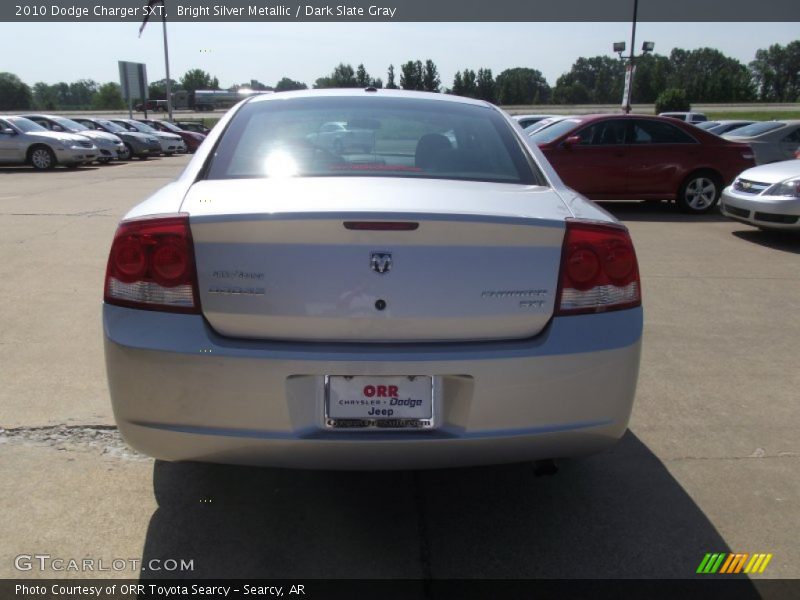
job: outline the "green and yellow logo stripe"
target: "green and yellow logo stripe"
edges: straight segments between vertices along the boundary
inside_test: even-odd
[[[752,554],[744,553],[706,553],[696,571],[699,574],[716,574],[763,573],[773,556],[773,554],[763,553],[756,553]]]

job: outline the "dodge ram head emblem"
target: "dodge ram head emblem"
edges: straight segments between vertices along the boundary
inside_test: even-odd
[[[392,266],[392,257],[391,253],[383,252],[371,252],[370,265],[372,270],[380,274],[384,274],[391,270]]]

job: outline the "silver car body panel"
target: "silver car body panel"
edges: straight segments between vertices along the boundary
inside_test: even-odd
[[[797,140],[800,129],[800,120],[789,120],[778,122],[784,126],[755,136],[745,136],[737,135],[737,129],[721,136],[729,140],[748,144],[754,152],[756,164],[763,165],[794,158],[794,154],[800,147],[800,141]],[[795,141],[784,141],[786,137],[791,135],[795,137]]]
[[[505,117],[547,180],[547,186],[387,178],[300,178],[288,181],[256,180],[197,181],[198,174],[242,102],[223,117],[177,180],[128,212],[125,219],[188,212],[196,250],[203,315],[185,315],[104,305],[103,314],[107,371],[115,419],[130,445],[157,458],[308,468],[363,469],[427,468],[508,462],[592,453],[612,446],[626,430],[637,382],[642,328],[642,308],[555,318],[552,304],[565,221],[571,217],[615,224],[614,218],[567,187],[510,117]],[[362,326],[355,335],[342,335],[346,328],[304,305],[295,323],[273,321],[258,305],[264,298],[237,298],[223,294],[225,301],[212,300],[213,273],[230,269],[213,261],[230,260],[242,265],[241,273],[287,274],[279,260],[269,264],[270,255],[289,259],[306,268],[295,274],[295,293],[307,284],[317,297],[326,298],[325,284],[307,279],[310,261],[321,259],[326,268],[348,277],[340,263],[352,254],[363,273],[337,291],[367,280],[371,285],[403,272],[399,266],[386,276],[370,272],[370,251],[403,252],[416,249],[408,237],[370,238],[378,232],[345,231],[343,219],[418,219],[422,241],[432,255],[454,253],[458,247],[477,251],[457,268],[474,276],[457,279],[449,305],[440,307],[422,297],[427,287],[438,293],[446,280],[415,287],[420,301],[411,310],[443,317],[429,319],[430,338],[411,317],[405,324],[415,332],[405,340],[400,327]],[[326,428],[324,403],[326,376],[430,376],[433,382],[435,423],[428,430],[346,431]],[[548,288],[551,298],[528,314],[507,305],[499,311],[504,339],[492,339],[482,319],[493,299],[480,293],[527,290],[528,276],[534,289]],[[284,101],[294,95],[348,95],[359,91],[333,90],[257,96],[244,102]],[[441,102],[487,103],[442,95],[413,93]],[[402,262],[426,278],[421,255]],[[279,297],[277,314],[284,316],[291,307],[290,297]],[[337,318],[357,315],[359,308],[337,306]],[[498,260],[475,264],[479,254],[498,252]],[[409,295],[413,279],[406,279],[393,293]],[[459,323],[444,324],[448,308]],[[248,328],[261,329],[252,338]],[[324,334],[313,338],[315,326]]]
[[[639,308],[603,314],[555,318],[543,333],[529,340],[464,344],[390,344],[365,348],[360,344],[323,344],[237,340],[216,335],[201,316],[169,314],[104,305],[106,363],[115,419],[124,437],[134,448],[157,458],[304,468],[364,469],[429,468],[498,463],[587,454],[610,448],[625,432],[632,407],[638,373],[643,313]],[[327,430],[324,421],[324,375],[401,375],[410,373],[434,377],[438,385],[435,412],[441,416],[434,429],[425,431],[355,432]]]
[[[93,161],[99,154],[98,149],[91,140],[86,137],[64,132],[38,131],[24,132],[15,128],[16,134],[12,135],[0,133],[0,163],[9,164],[24,164],[27,160],[28,151],[34,144],[41,144],[51,148],[59,164],[81,164]]]
[[[534,335],[543,328],[553,313],[565,218],[572,216],[558,196],[547,187],[440,180],[348,177],[200,181],[191,188],[180,210],[190,215],[204,316],[218,332],[235,337],[349,341],[433,341],[519,338]],[[361,219],[416,222],[420,228],[412,232],[348,231],[342,222]],[[370,269],[371,254],[384,252],[394,264],[390,272],[380,276]],[[376,315],[374,304],[386,297],[388,307]],[[235,293],[246,288],[257,292]]]

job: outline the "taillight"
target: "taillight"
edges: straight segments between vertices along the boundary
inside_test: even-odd
[[[556,315],[561,315],[602,312],[638,306],[642,303],[638,266],[632,242],[627,230],[621,226],[568,220],[562,251]]]
[[[109,256],[105,281],[104,299],[107,303],[142,309],[190,313],[200,313],[195,262],[188,215],[180,214],[164,217],[146,218],[122,222],[117,229]]]

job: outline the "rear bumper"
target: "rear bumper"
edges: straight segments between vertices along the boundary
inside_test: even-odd
[[[362,469],[432,468],[510,462],[587,454],[611,447],[626,431],[638,375],[643,313],[640,308],[603,314],[557,318],[536,338],[522,341],[455,344],[319,344],[233,340],[216,335],[200,316],[142,311],[104,305],[105,349],[109,384],[115,417],[122,434],[133,447],[159,459],[204,461],[299,468]],[[324,428],[324,375],[431,375],[436,380],[437,429],[422,431],[332,431]]]

